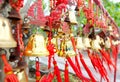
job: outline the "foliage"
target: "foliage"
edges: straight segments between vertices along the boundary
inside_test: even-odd
[[[111,16],[111,18],[112,16],[118,26],[120,27],[120,2],[118,3],[114,3],[111,1],[107,0],[103,0],[103,3],[106,10],[108,11]]]

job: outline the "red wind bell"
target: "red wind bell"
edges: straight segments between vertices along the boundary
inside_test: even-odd
[[[42,5],[42,0],[37,0],[31,7],[30,5],[30,9],[29,7],[27,14],[29,18],[30,16],[30,23],[34,25],[43,26],[45,26],[46,20],[46,19],[43,12]]]
[[[6,58],[6,54],[1,54],[1,57],[3,61],[4,65],[3,69],[4,67],[5,77],[5,82],[19,82],[19,81],[16,75],[13,73],[12,68],[8,62]]]

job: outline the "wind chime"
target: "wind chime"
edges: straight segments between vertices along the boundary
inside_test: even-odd
[[[17,46],[17,43],[14,39],[12,35],[12,32],[10,31],[12,31],[10,27],[10,24],[7,18],[3,17],[0,17],[1,25],[0,23],[1,28],[1,32],[0,33],[1,33],[0,38],[0,48],[13,48]],[[13,70],[11,66],[8,62],[6,57],[7,53],[4,49],[0,49],[1,55],[0,55],[3,61],[4,65],[5,78],[4,81],[7,82],[18,82],[18,78],[17,77],[13,72]]]
[[[95,10],[93,4],[98,2],[97,0],[89,0],[88,5],[87,7],[84,0],[55,0],[50,0],[50,15],[45,17],[42,10],[41,4],[41,0],[38,0],[32,5],[28,11],[28,17],[32,18],[30,23],[35,25],[46,26],[42,29],[45,29],[45,27],[49,27],[48,39],[47,44],[47,50],[42,36],[40,36],[41,40],[38,39],[38,34],[31,36],[27,46],[26,45],[25,51],[25,55],[28,56],[40,56],[45,55],[43,56],[48,56],[48,69],[51,68],[51,62],[53,58],[54,72],[54,74],[57,78],[58,82],[62,82],[60,75],[60,72],[55,59],[54,56],[55,52],[59,56],[65,58],[66,62],[65,67],[65,82],[69,82],[68,75],[68,65],[70,65],[73,69],[75,73],[79,78],[82,82],[88,82],[90,81],[95,82],[97,81],[95,77],[93,76],[92,72],[88,67],[85,61],[83,56],[82,51],[86,51],[88,53],[88,57],[89,57],[94,68],[101,75],[101,79],[100,82],[102,81],[102,77],[105,81],[109,82],[110,80],[108,76],[107,71],[104,66],[103,62],[105,62],[110,70],[111,70],[111,65],[115,70],[116,73],[116,63],[113,62],[110,56],[109,49],[112,48],[112,52],[116,62],[116,60],[118,52],[116,45],[118,45],[119,41],[111,40],[113,39],[113,35],[109,35],[109,33],[112,34],[113,29],[114,29],[111,24],[109,27],[107,23],[105,23],[105,20],[108,20],[104,13],[100,12],[100,10],[96,4],[96,8]],[[72,30],[72,25],[74,28],[79,24],[76,18],[76,16],[80,16],[79,11],[80,13],[82,9],[87,20],[87,23],[83,26],[81,35],[77,35],[77,38],[74,34],[74,30]],[[79,61],[80,61],[88,74],[90,78],[85,77],[82,72]],[[45,80],[49,75],[42,78],[41,77],[41,82]],[[75,57],[75,63],[73,63],[72,59],[71,59],[74,55]],[[75,9],[72,9],[71,6],[75,6],[75,4],[77,4]],[[44,54],[41,50],[45,51]],[[45,48],[43,49],[38,49],[40,48]],[[34,8],[36,12],[34,12]],[[77,13],[78,15],[74,14]],[[108,34],[105,33],[108,32]],[[37,5],[39,4],[40,6]],[[39,46],[42,45],[44,46]]]
[[[9,48],[10,55],[9,60],[9,61],[13,62],[17,60],[19,60],[17,64],[17,65],[16,69],[20,69],[18,70],[24,69],[25,65],[26,67],[24,60],[23,62],[22,58],[24,47],[24,45],[22,39],[22,29],[21,31],[22,26],[21,28],[22,22],[21,17],[19,12],[21,7],[23,7],[23,0],[16,0],[18,1],[12,0],[10,0],[8,1],[11,7],[11,11],[7,13],[10,15],[6,18],[4,17],[0,17],[1,24],[0,41],[1,41],[0,44],[1,45],[0,48]],[[19,73],[15,74],[15,68],[12,67],[8,62],[6,57],[7,53],[6,50],[2,49],[0,50],[1,54],[1,57],[4,63],[4,64],[5,80],[3,81],[8,82],[18,82],[22,80],[21,79],[17,77],[21,76],[17,74]],[[28,78],[23,77],[25,78],[24,81],[28,82],[27,81],[26,79]],[[11,24],[10,26],[9,19],[11,23]],[[23,82],[23,79],[22,81]]]

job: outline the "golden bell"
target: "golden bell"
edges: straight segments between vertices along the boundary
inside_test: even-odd
[[[65,40],[59,40],[58,45],[58,56],[63,57],[65,57],[66,53],[65,55],[65,46],[66,48],[65,44]]]
[[[86,49],[85,48],[84,43],[83,45],[82,37],[77,37],[77,41],[76,48],[82,50]]]
[[[111,48],[111,42],[109,37],[107,37],[105,41],[105,47],[107,48]]]
[[[14,75],[15,73],[17,77],[19,81],[20,82],[28,82],[28,77],[25,69],[14,69],[13,67],[14,73]]]
[[[64,21],[70,23],[70,20],[68,16],[67,15]]]
[[[0,32],[0,48],[10,48],[18,46],[17,45],[17,44],[12,35],[12,31],[10,27],[10,23],[9,23],[8,19],[4,18],[5,17],[0,17],[0,29],[1,27]]]
[[[91,43],[91,39],[90,39],[87,37],[83,37],[83,43],[86,49],[87,48],[91,48],[91,44],[89,43]]]
[[[115,45],[119,45],[120,44],[120,40],[112,40],[112,44]]]
[[[75,12],[73,11],[69,11],[69,19],[71,24],[78,24],[77,20],[76,19]]]
[[[16,20],[16,21],[21,19],[19,12],[17,12],[17,10],[13,8],[12,9],[10,13],[9,11],[9,14],[8,19],[15,20]]]
[[[107,30],[111,32],[113,31],[113,27],[109,25]]]
[[[96,39],[92,40],[91,44],[92,42],[92,49],[97,50],[101,49],[100,43],[101,43],[100,37],[97,35],[96,34]]]
[[[72,42],[69,40],[65,42],[66,46],[66,52],[65,53],[70,56],[75,56],[76,53],[75,52],[73,49]]]
[[[33,34],[30,38],[24,52],[25,57],[26,56],[45,56],[49,55],[49,53],[46,47],[44,37],[40,34]]]
[[[25,29],[29,29],[30,28],[29,23],[23,23],[22,28]]]

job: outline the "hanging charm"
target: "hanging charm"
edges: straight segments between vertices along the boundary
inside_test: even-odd
[[[13,72],[11,65],[9,64],[6,58],[6,55],[7,53],[4,49],[4,53],[0,54],[1,57],[3,61],[4,65],[3,69],[4,67],[5,77],[5,82],[19,82],[18,78],[17,77]],[[3,51],[2,49],[1,52]]]
[[[0,23],[1,21],[0,25],[0,29],[1,27],[0,32],[0,48],[9,48],[16,47],[17,46],[17,42],[15,40],[12,35],[12,32],[9,21],[7,21],[9,20],[3,17],[0,17]]]
[[[44,38],[41,34],[35,34],[31,35],[31,36],[25,49],[24,54],[26,56],[48,56],[49,54],[48,49],[47,51],[46,44]]]
[[[78,24],[75,14],[75,12],[73,11],[69,11],[69,19],[71,24]]]

